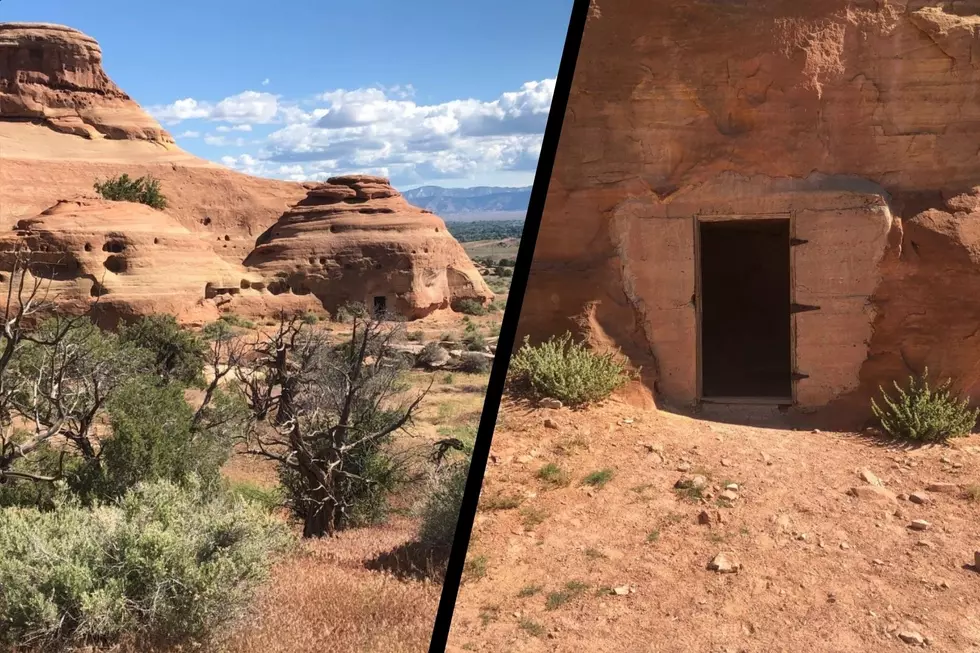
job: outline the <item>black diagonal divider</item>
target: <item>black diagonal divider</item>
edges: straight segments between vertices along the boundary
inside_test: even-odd
[[[509,363],[515,340],[519,318],[556,154],[583,33],[590,8],[590,0],[575,0],[572,11],[528,207],[505,312],[502,322],[482,413],[442,593],[428,653],[441,653],[445,651],[471,533]]]

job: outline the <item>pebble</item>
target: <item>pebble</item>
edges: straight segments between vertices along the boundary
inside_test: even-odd
[[[878,477],[869,470],[865,469],[858,473],[862,480],[871,485],[879,486],[883,486],[884,484]]]
[[[924,493],[919,492],[915,492],[909,496],[909,500],[913,503],[924,505],[930,503],[931,499]]]
[[[726,490],[720,494],[719,498],[725,501],[733,502],[739,497],[736,493],[730,490]]]
[[[897,636],[903,641],[908,644],[920,646],[924,645],[925,639],[922,635],[915,631],[900,631]]]
[[[711,523],[712,519],[710,513],[707,511],[701,511],[698,516],[698,523],[703,525],[707,525]]]
[[[926,488],[927,491],[937,493],[955,493],[959,491],[959,486],[954,483],[938,482],[929,484]]]
[[[884,487],[872,485],[860,486],[851,488],[848,493],[856,497],[861,499],[882,501],[883,500],[892,501],[896,500],[896,496]]]
[[[739,487],[738,484],[732,483],[731,483],[727,485],[725,489],[730,491],[737,492],[739,491]]]
[[[532,456],[528,455],[524,455],[517,458],[517,462],[523,464],[528,464],[532,462],[533,462],[534,458]]]
[[[724,553],[718,553],[711,561],[708,566],[708,569],[720,573],[735,573],[741,566],[740,564],[731,560]]]
[[[695,475],[693,476],[687,476],[683,477],[676,482],[674,487],[678,489],[699,489],[704,488],[707,484],[707,479],[701,475]]]
[[[549,418],[544,420],[544,426],[547,428],[552,429],[556,429],[556,431],[559,427],[557,423],[553,420]]]
[[[846,542],[841,542],[839,546],[843,550],[847,550],[851,548],[849,544]]]
[[[921,520],[915,520],[910,523],[909,526],[912,530],[920,531],[924,531],[930,529],[931,525],[928,521],[919,519]]]
[[[556,399],[550,398],[545,398],[540,401],[540,407],[548,409],[559,409],[563,407],[562,401]]]
[[[720,462],[723,467],[730,467],[732,466],[732,462],[730,460],[726,459],[722,459]]]
[[[690,470],[692,466],[688,463],[684,462],[678,464],[676,470],[682,472],[686,472]]]
[[[624,596],[629,594],[631,590],[629,586],[620,586],[613,589],[614,594],[620,596]]]

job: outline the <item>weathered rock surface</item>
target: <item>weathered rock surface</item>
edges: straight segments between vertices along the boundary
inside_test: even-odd
[[[275,294],[314,295],[328,311],[334,311],[348,301],[374,306],[377,298],[383,298],[386,309],[408,317],[422,317],[437,309],[453,307],[466,298],[484,304],[492,299],[493,295],[460,245],[447,230],[444,222],[435,215],[410,205],[384,178],[359,175],[333,178],[311,189],[305,198],[282,215],[280,219],[257,239],[255,248],[243,263],[266,277],[268,290]]]
[[[17,252],[26,255],[31,275],[41,280],[47,298],[69,312],[83,312],[97,302],[95,315],[105,326],[113,327],[119,320],[152,313],[171,313],[183,321],[197,322],[216,319],[218,315],[216,299],[223,295],[237,295],[257,277],[222,260],[208,244],[190,232],[165,212],[134,203],[84,198],[61,202],[37,216],[17,221],[16,230],[0,238],[0,269],[5,270],[0,286],[9,283]]]
[[[63,25],[0,23],[0,227],[7,228],[17,219],[38,214],[64,199],[90,194],[96,181],[126,173],[133,177],[151,175],[159,179],[169,202],[168,213],[190,230],[215,243],[217,252],[228,260],[238,264],[251,249],[256,235],[273,223],[287,207],[304,197],[308,189],[303,184],[250,177],[199,158],[180,149],[162,126],[108,78],[102,66],[102,53],[95,39]]]
[[[809,243],[794,249],[794,301],[822,309],[796,315],[796,370],[808,376],[795,382],[796,401],[808,410],[835,404],[832,414],[849,423],[867,417],[868,396],[924,367],[956,379],[956,388],[980,400],[980,350],[974,333],[980,318],[980,240],[980,104],[975,99],[980,77],[980,2],[841,0],[647,3],[607,0],[587,23],[522,314],[521,332],[538,339],[574,326],[570,319],[590,309],[590,323],[642,367],[646,380],[668,403],[685,404],[697,399],[694,216],[792,216],[796,237]]]

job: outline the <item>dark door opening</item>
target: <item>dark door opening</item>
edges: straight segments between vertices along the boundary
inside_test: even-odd
[[[787,399],[792,396],[790,250],[789,219],[772,220],[740,220],[700,223],[700,264],[701,393],[703,398],[758,398]]]
[[[380,317],[384,315],[387,311],[386,300],[386,296],[375,296],[373,300],[373,304],[374,314],[376,317]]]

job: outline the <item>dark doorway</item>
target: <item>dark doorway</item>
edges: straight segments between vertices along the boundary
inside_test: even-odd
[[[790,235],[788,219],[773,220],[738,220],[700,223],[700,265],[701,393],[703,398],[757,398],[788,399],[792,396],[791,361]]]
[[[385,315],[387,311],[387,304],[385,296],[376,296],[373,300],[373,305],[374,315],[377,317],[381,317]]]

